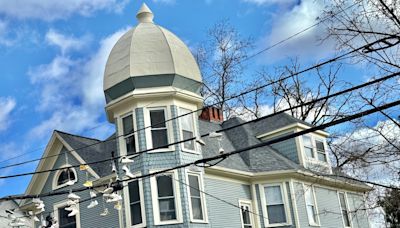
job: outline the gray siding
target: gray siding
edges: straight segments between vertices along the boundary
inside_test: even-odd
[[[119,227],[119,222],[118,211],[113,208],[113,204],[106,204],[107,207],[110,213],[108,216],[104,217],[99,216],[99,215],[103,209],[102,206],[102,198],[98,197],[97,199],[99,203],[97,207],[90,209],[86,209],[90,201],[84,202],[79,204],[80,212],[80,220],[82,228],[94,227],[99,228],[115,228]],[[41,198],[44,202],[46,211],[43,213],[44,217],[48,216],[53,210],[53,205],[67,200],[67,195],[62,195],[58,196],[54,196]],[[74,168],[77,174],[78,182],[71,186],[65,187],[58,190],[64,190],[73,189],[78,187],[82,187],[82,185],[86,180],[86,176],[84,171],[80,171],[79,168]],[[47,193],[53,191],[52,187],[52,183],[55,173],[56,172],[51,172],[43,188],[42,193]],[[66,156],[62,155],[57,158],[54,168],[58,168],[65,164],[65,157]],[[68,155],[68,160],[71,165],[77,165],[81,164],[71,155]],[[83,199],[89,198],[89,191],[75,193]],[[64,147],[61,152],[62,153],[67,151]]]
[[[273,148],[277,150],[277,152],[296,163],[299,164],[299,160],[297,150],[297,146],[295,138],[291,138],[293,139],[290,139],[277,143],[271,145]],[[281,137],[290,134],[294,132],[289,132],[278,136]]]
[[[208,215],[210,223],[209,226],[211,227],[230,228],[241,227],[240,212],[240,208],[232,206],[235,205],[239,206],[239,199],[246,199],[251,200],[251,196],[250,185],[245,185],[238,183],[210,178],[205,177],[205,191],[210,194],[214,196],[222,199],[227,202],[223,202],[212,197],[207,194],[206,198],[208,210]]]

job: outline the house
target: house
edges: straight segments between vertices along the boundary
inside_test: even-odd
[[[174,34],[153,22],[153,14],[144,3],[137,15],[138,24],[123,35],[115,45],[109,56],[104,75],[104,92],[106,100],[106,113],[109,122],[115,125],[115,134],[102,141],[58,131],[54,131],[36,171],[55,169],[59,170],[34,175],[26,191],[30,195],[74,191],[79,188],[88,187],[83,191],[73,192],[81,198],[72,213],[64,208],[72,208],[66,194],[41,197],[45,208],[41,214],[55,219],[59,227],[94,228],[139,227],[301,227],[370,227],[364,204],[364,193],[370,190],[370,186],[335,175],[336,171],[332,169],[327,152],[326,139],[328,132],[319,131],[234,155],[220,161],[211,162],[203,165],[170,170],[161,174],[135,179],[137,177],[238,149],[313,127],[284,113],[255,122],[226,130],[209,137],[172,144],[210,132],[216,132],[243,123],[239,117],[223,121],[221,111],[211,107],[205,108],[202,113],[191,112],[203,108],[203,98],[199,95],[202,79],[197,63],[186,45]],[[112,193],[104,186],[117,180],[124,180],[122,190]],[[28,199],[21,202],[20,209],[26,211],[37,211],[33,200]],[[118,162],[112,163],[113,150],[118,158]]]

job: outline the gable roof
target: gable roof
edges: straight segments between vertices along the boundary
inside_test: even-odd
[[[56,131],[71,147],[74,150],[81,156],[86,163],[107,159],[112,157],[111,153],[112,151],[116,152],[116,143],[115,134],[112,135],[107,139],[103,141],[96,139],[75,135],[60,131]],[[111,174],[111,162],[105,162],[103,163],[91,164],[90,167],[101,177],[103,177]]]

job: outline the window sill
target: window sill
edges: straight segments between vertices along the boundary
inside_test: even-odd
[[[195,150],[185,149],[182,147],[182,152],[190,153],[191,154],[195,154],[199,155],[201,153]]]
[[[268,228],[272,227],[276,227],[289,226],[292,224],[290,223],[276,223],[272,224],[268,224],[264,226]]]
[[[56,190],[66,187],[71,185],[67,185],[65,182],[65,184],[59,185],[52,188],[52,190]],[[75,185],[77,182],[77,180],[75,180],[74,183]],[[71,186],[73,186],[72,184]]]
[[[178,224],[182,224],[183,222],[184,221],[176,220],[170,220],[172,221],[159,222],[161,221],[156,221],[154,225],[167,225]]]
[[[206,224],[210,223],[206,220],[195,220],[191,219],[190,222],[193,223]]]
[[[171,148],[165,148],[152,150],[150,149],[151,150],[146,153],[160,153],[169,152],[173,152],[175,151],[174,148],[170,147]]]
[[[130,228],[142,228],[146,227],[146,224],[144,223],[140,223],[142,224],[131,225]]]
[[[309,226],[314,227],[321,227],[321,225],[319,224],[313,223],[309,223]]]
[[[313,164],[323,165],[322,166],[330,167],[329,163],[328,162],[324,162],[317,159],[309,158],[307,156],[306,161]]]

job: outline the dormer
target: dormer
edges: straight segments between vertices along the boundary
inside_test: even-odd
[[[329,134],[324,131],[320,130],[294,138],[270,145],[274,148],[281,154],[296,163],[306,168],[319,172],[326,172],[331,173],[331,165],[327,151],[327,146],[326,139]],[[264,120],[262,124],[255,124],[254,126],[257,138],[264,141],[295,133],[312,127],[314,126],[284,113]]]

